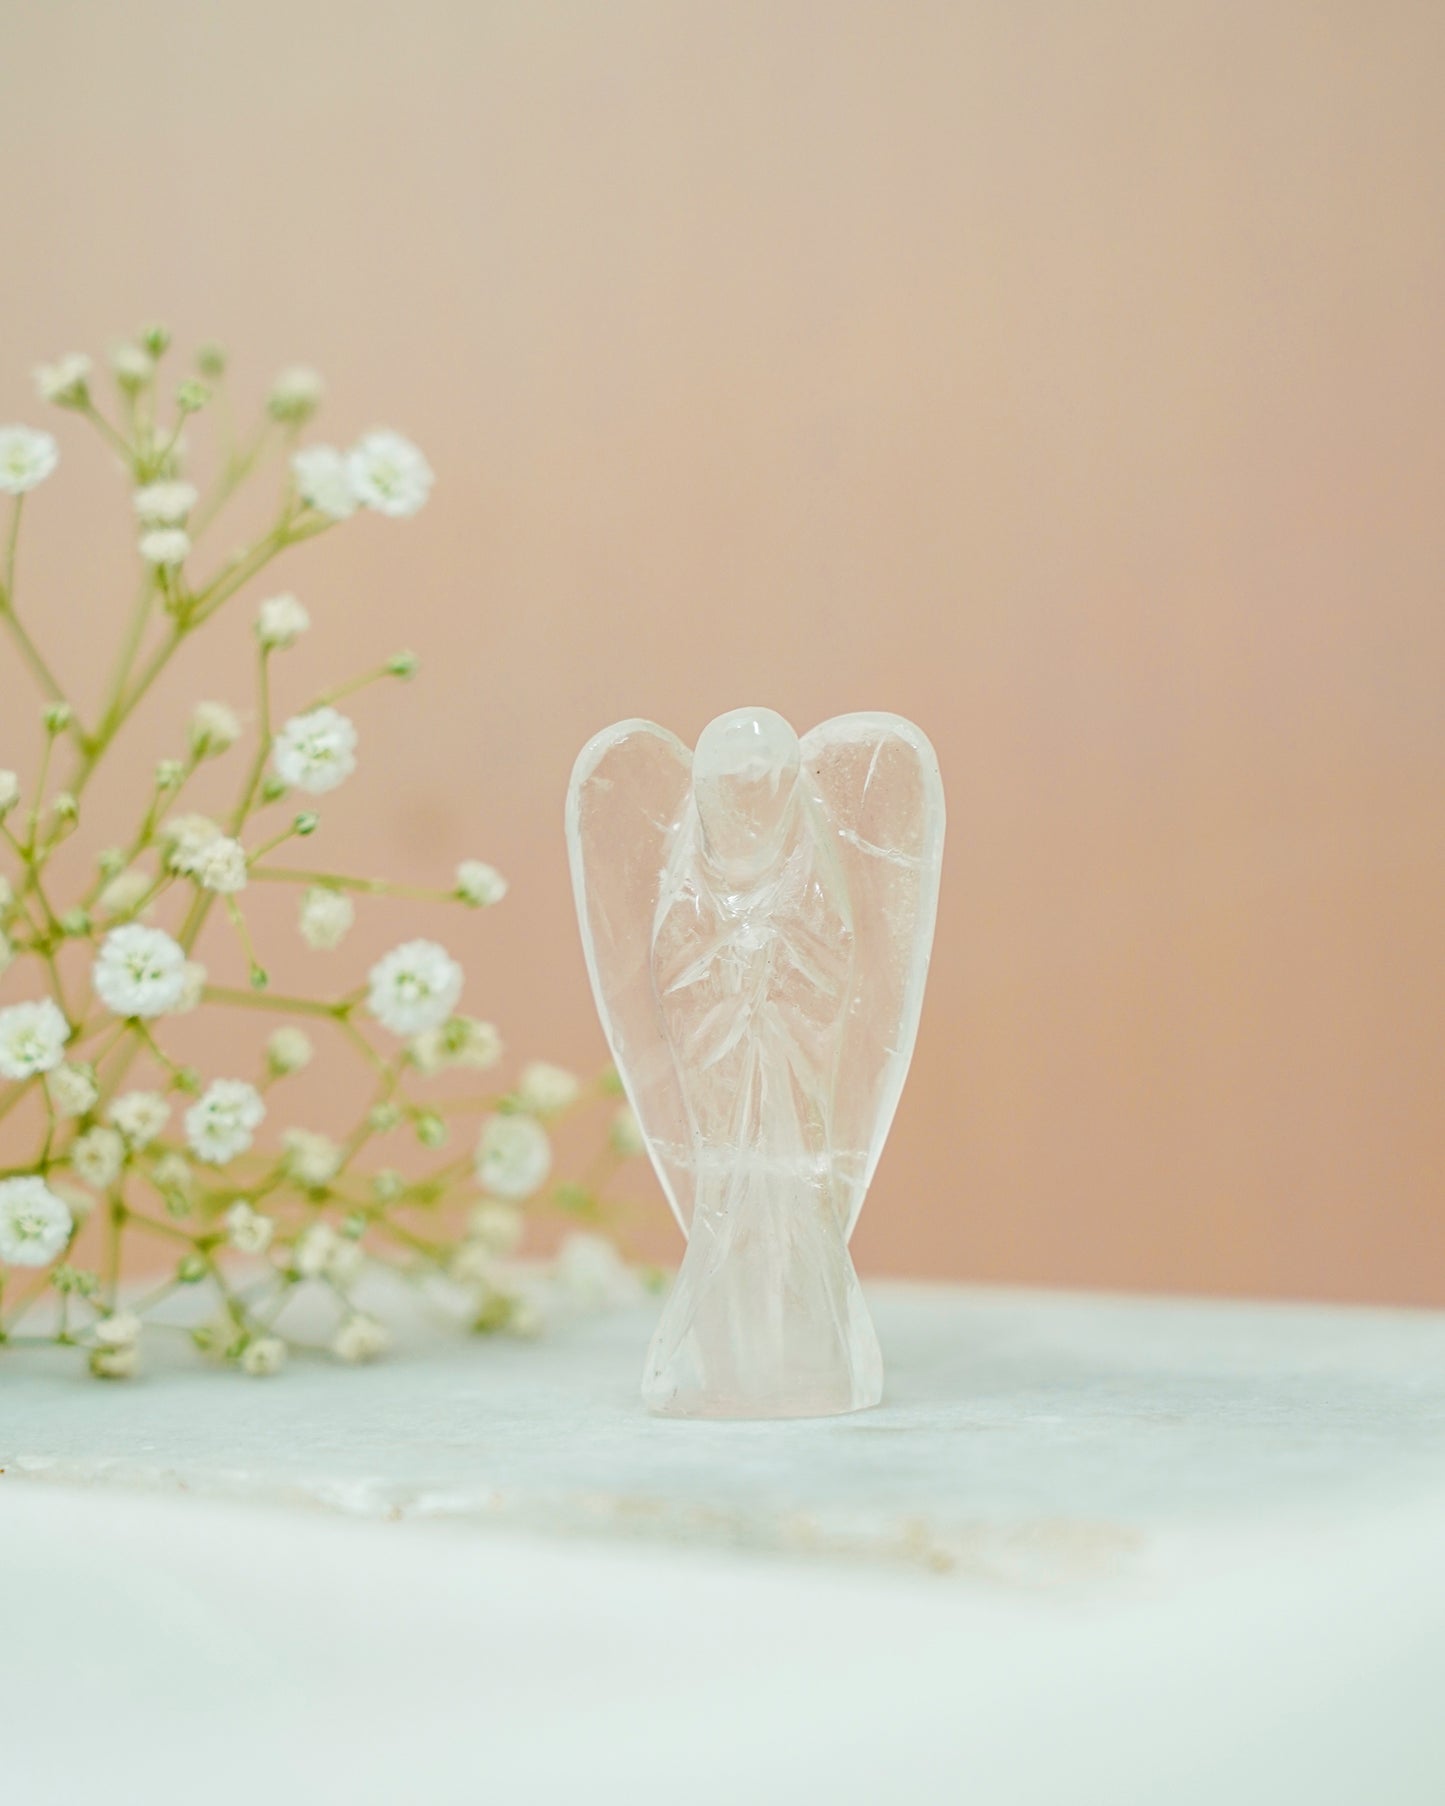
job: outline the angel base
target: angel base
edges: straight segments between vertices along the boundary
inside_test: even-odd
[[[878,1342],[834,1207],[808,1185],[788,1185],[764,1171],[735,1177],[727,1209],[698,1209],[679,1272],[650,1347],[642,1388],[644,1401],[655,1414],[699,1418],[802,1418],[842,1414],[875,1406],[882,1396],[883,1368]]]

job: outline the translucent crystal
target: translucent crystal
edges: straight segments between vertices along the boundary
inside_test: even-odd
[[[936,759],[924,735],[900,717],[870,713],[834,718],[801,738],[773,711],[751,707],[724,715],[705,728],[694,753],[652,722],[626,721],[596,736],[578,757],[568,797],[568,840],[582,937],[599,1013],[657,1172],[689,1242],[648,1356],[642,1394],[654,1412],[724,1417],[819,1416],[865,1408],[882,1396],[882,1358],[847,1246],[896,1108],[916,1036],[935,919],[945,809]]]

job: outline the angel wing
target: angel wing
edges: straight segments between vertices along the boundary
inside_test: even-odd
[[[937,757],[925,735],[906,719],[886,713],[859,713],[828,720],[801,738],[803,762],[819,793],[852,909],[857,947],[855,991],[836,1080],[833,1134],[834,1159],[846,1205],[846,1230],[850,1237],[891,1125],[914,1049],[934,931],[946,814]]]
[[[690,791],[692,754],[676,736],[648,721],[629,720],[603,730],[585,745],[575,764],[567,798],[567,835],[575,899],[592,989],[614,1061],[648,1143],[658,1175],[684,1233],[691,1223],[695,1185],[690,1163],[691,1131],[685,1102],[658,1009],[651,971],[651,949],[662,881]]]

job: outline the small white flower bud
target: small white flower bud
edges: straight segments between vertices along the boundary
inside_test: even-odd
[[[328,1136],[295,1127],[286,1131],[283,1140],[285,1170],[301,1185],[313,1189],[324,1187],[335,1175],[340,1165],[341,1151]]]
[[[569,1071],[547,1062],[536,1061],[524,1067],[518,1084],[518,1099],[526,1109],[542,1116],[557,1114],[575,1103],[581,1088],[579,1080]]]
[[[135,1313],[123,1310],[114,1312],[95,1324],[93,1331],[96,1340],[106,1346],[117,1348],[130,1346],[138,1341],[142,1328],[141,1319]]]
[[[199,758],[215,756],[229,749],[241,735],[241,724],[234,711],[226,704],[213,701],[204,701],[197,705],[192,716],[190,728],[190,743],[193,754]]]
[[[283,594],[263,600],[259,607],[256,628],[257,638],[263,647],[274,650],[289,648],[310,626],[310,618],[307,611],[294,595]]]
[[[140,555],[148,563],[160,569],[174,569],[183,564],[191,549],[190,536],[181,528],[163,528],[150,531],[142,535],[139,544]]]
[[[493,866],[480,861],[467,860],[460,863],[456,870],[455,893],[461,900],[474,907],[487,907],[500,902],[507,893],[507,881]]]
[[[119,1130],[133,1150],[142,1149],[161,1133],[169,1119],[170,1107],[160,1095],[154,1092],[134,1091],[118,1096],[109,1107],[108,1116],[111,1123]],[[156,1177],[161,1181],[158,1167]]]
[[[609,1139],[614,1151],[625,1157],[635,1157],[646,1153],[646,1145],[636,1116],[630,1106],[622,1105],[613,1116],[609,1131]]]
[[[285,1363],[287,1351],[285,1343],[275,1336],[262,1336],[247,1342],[239,1357],[239,1364],[243,1372],[252,1377],[265,1377],[278,1373]]]
[[[93,1377],[111,1380],[131,1378],[137,1370],[139,1357],[138,1346],[133,1342],[115,1347],[100,1345],[91,1351],[89,1357],[89,1367]]]
[[[78,353],[70,353],[61,357],[51,364],[44,364],[36,368],[35,378],[38,391],[42,398],[58,406],[80,408],[86,406],[89,400],[88,382],[92,366],[89,356]]]
[[[322,887],[313,887],[304,894],[300,914],[300,932],[307,945],[318,950],[334,950],[341,942],[354,922],[355,912],[351,899],[343,892]]]
[[[525,1219],[517,1205],[499,1200],[488,1200],[475,1207],[470,1214],[468,1224],[470,1236],[494,1256],[508,1256],[516,1251],[524,1235]]]
[[[92,1067],[78,1064],[63,1064],[47,1074],[45,1081],[51,1103],[57,1115],[63,1118],[77,1118],[85,1115],[95,1104],[99,1092]]]
[[[193,1173],[189,1162],[182,1154],[168,1153],[157,1160],[153,1169],[153,1176],[158,1188],[184,1198],[188,1196],[193,1184]]]
[[[132,867],[112,878],[101,891],[98,901],[101,908],[110,914],[118,916],[131,916],[151,889],[154,882],[148,874]]]
[[[389,1333],[380,1323],[364,1315],[356,1314],[347,1318],[339,1328],[331,1344],[332,1350],[342,1361],[357,1363],[374,1359],[386,1351],[391,1341]]]
[[[203,889],[225,895],[235,894],[245,888],[247,880],[247,860],[245,851],[240,842],[229,837],[222,836],[211,842],[203,851],[196,864],[194,874],[196,881]]]
[[[188,959],[182,967],[180,993],[171,1013],[178,1015],[190,1013],[199,1007],[207,978],[207,968],[200,962]]]
[[[136,491],[132,499],[135,512],[142,524],[151,527],[180,527],[196,504],[198,493],[191,483],[175,480],[164,480],[148,484]]]
[[[155,362],[146,350],[133,344],[124,343],[114,346],[110,354],[111,367],[118,385],[123,391],[134,393],[144,387],[154,373]]]
[[[227,1238],[231,1246],[244,1253],[258,1255],[265,1253],[271,1242],[275,1226],[273,1219],[256,1211],[247,1201],[239,1200],[226,1213]]]
[[[416,1116],[414,1125],[417,1138],[422,1145],[430,1149],[435,1149],[444,1145],[448,1137],[447,1125],[442,1117],[435,1112],[423,1111]]]
[[[300,425],[312,417],[318,409],[324,393],[324,384],[319,374],[313,368],[298,365],[286,368],[277,376],[268,395],[267,408],[273,418],[285,424]]]
[[[124,1164],[126,1152],[125,1144],[120,1134],[112,1128],[97,1125],[75,1140],[70,1149],[70,1164],[77,1176],[97,1190],[106,1190],[118,1177]]]
[[[278,1076],[284,1076],[303,1069],[310,1063],[314,1055],[314,1047],[309,1037],[298,1027],[287,1025],[276,1029],[267,1042],[267,1062],[272,1072]]]
[[[166,863],[173,870],[193,875],[206,848],[222,837],[221,829],[208,816],[192,813],[183,813],[166,818],[159,831],[159,837],[166,850]]]

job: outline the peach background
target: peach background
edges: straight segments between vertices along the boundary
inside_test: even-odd
[[[1445,11],[1433,2],[806,4],[145,3],[0,8],[0,136],[7,178],[0,417],[41,421],[28,367],[163,315],[185,344],[220,337],[253,400],[279,363],[312,360],[332,385],[323,435],[389,421],[422,442],[440,475],[433,506],[407,526],[365,520],[297,554],[278,583],[299,590],[321,629],[285,669],[293,699],[410,641],[428,660],[417,687],[361,704],[366,774],[324,811],[335,863],[441,881],[459,856],[488,856],[513,877],[513,900],[489,917],[425,919],[467,957],[470,1007],[498,1018],[517,1049],[590,1065],[602,1056],[571,915],[559,815],[572,755],[592,730],[624,714],[653,714],[691,738],[720,709],[762,700],[799,724],[867,705],[916,717],[940,749],[952,818],[933,982],[912,1079],[856,1246],[864,1270],[1445,1302],[1445,705]],[[33,507],[20,594],[82,696],[92,696],[126,596],[124,498],[80,427],[63,421],[64,472]],[[240,617],[179,669],[131,740],[133,784],[203,690],[242,703]],[[34,739],[28,691],[4,654],[5,738]],[[370,911],[345,974],[419,913]],[[659,1208],[649,1245],[676,1247]]]

